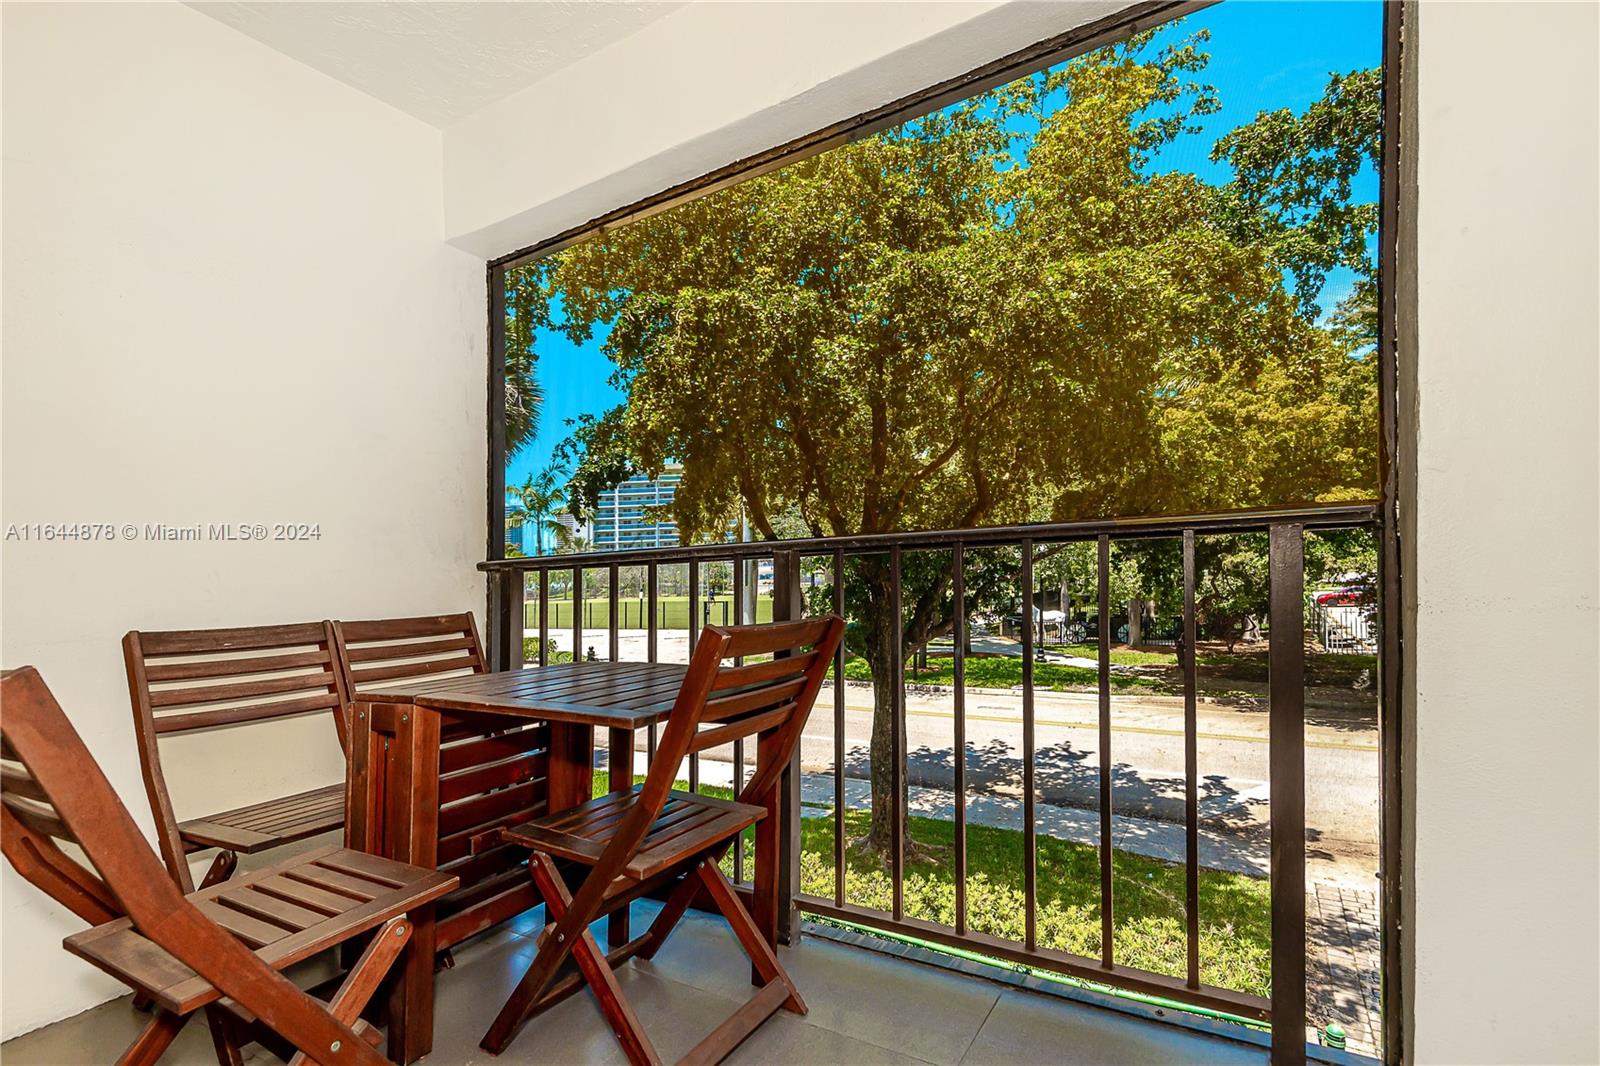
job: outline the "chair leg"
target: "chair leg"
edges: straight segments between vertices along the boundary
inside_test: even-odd
[[[789,992],[781,1007],[797,1014],[807,1014],[807,1008],[800,994],[735,891],[714,861],[702,860],[696,866],[695,875],[705,887],[737,938],[764,983],[781,982]]]
[[[630,1061],[635,1066],[659,1066],[661,1061],[622,991],[606,956],[585,923],[579,942],[573,946],[573,955],[581,973],[591,989]],[[559,922],[571,904],[571,897],[552,860],[548,855],[538,853],[533,857],[536,864],[536,879],[552,916]]]
[[[226,1014],[221,1008],[214,1005],[205,1008],[206,1021],[211,1035],[218,1066],[242,1066],[242,1056],[239,1049],[240,1041],[234,1034],[234,1028]]]
[[[357,1025],[361,1014],[400,955],[412,938],[413,926],[405,917],[389,920],[371,940],[327,1007],[336,1020],[353,1028]],[[289,1066],[306,1066],[307,1057],[302,1050],[290,1059]]]
[[[648,930],[648,940],[639,953],[639,957],[648,960],[653,959],[682,918],[701,886],[696,877],[691,875],[683,878],[673,889],[653,920]],[[698,861],[713,861],[707,852]]]
[[[432,1010],[422,1010],[423,1002],[431,1001],[435,975],[436,933],[435,903],[411,911],[408,917],[412,931],[409,948],[399,962],[396,978],[391,984],[387,1014],[389,1060],[398,1063],[413,1062],[425,1055],[432,1046],[434,1018]]]
[[[480,1047],[492,1054],[500,1054],[509,1044],[521,1027],[534,1012],[542,995],[578,939],[564,940],[553,939],[560,920],[552,920],[538,939],[538,950],[534,961],[517,985],[480,1042]],[[545,900],[548,914],[554,916],[550,907],[550,895],[544,889],[541,880],[543,867],[538,861],[538,852],[530,856],[528,865],[530,876],[539,888]]]
[[[525,1005],[517,1002],[541,962],[570,950],[584,981],[589,985],[624,1051],[634,1066],[659,1066],[661,1061],[618,984],[609,961],[586,924],[577,926],[582,931],[570,948],[563,942],[547,939],[529,973],[495,1021],[481,1046],[496,1054],[502,1052],[529,1016],[541,1006],[541,994],[549,979],[540,980],[528,996]],[[545,901],[548,912],[558,925],[567,917],[572,898],[551,857],[537,852],[530,857],[530,870]]]
[[[126,1049],[118,1060],[118,1066],[149,1066],[157,1061],[172,1043],[189,1019],[190,1015],[178,1015],[163,1009],[158,1009],[131,1045]]]

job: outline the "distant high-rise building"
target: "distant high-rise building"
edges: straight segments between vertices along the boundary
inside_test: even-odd
[[[682,466],[672,463],[655,479],[640,474],[629,478],[614,488],[602,493],[589,528],[592,536],[592,549],[598,551],[669,547],[679,544],[677,525],[663,510],[671,504],[682,475]]]
[[[530,521],[524,521],[508,531],[508,542],[516,546],[527,556],[555,554],[565,544],[585,536],[587,527],[580,523],[569,513],[561,511],[551,517],[543,528]]]

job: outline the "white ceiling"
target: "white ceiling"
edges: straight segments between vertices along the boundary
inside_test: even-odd
[[[523,0],[519,2],[423,2],[419,0],[314,3],[195,0],[189,6],[305,64],[441,128],[619,40],[681,7],[682,3],[648,0]]]

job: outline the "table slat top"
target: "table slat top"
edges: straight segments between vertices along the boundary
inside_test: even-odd
[[[409,703],[441,710],[487,713],[596,726],[635,728],[666,719],[688,668],[681,664],[606,662],[579,662],[513,671],[437,678],[415,684],[382,686],[359,690],[354,699],[369,702]]]

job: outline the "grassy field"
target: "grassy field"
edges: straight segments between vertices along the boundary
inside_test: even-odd
[[[1266,996],[1270,994],[1270,899],[1268,881],[1224,872],[1200,870],[1200,957],[1202,980],[1216,986]],[[1116,850],[1113,854],[1114,946],[1119,963],[1181,978],[1186,971],[1184,923],[1185,873],[1183,867]],[[1040,945],[1096,958],[1100,955],[1099,860],[1096,847],[1041,837],[1037,841],[1037,934]],[[1024,935],[1023,840],[1020,831],[969,825],[967,902],[970,928],[1020,943]],[[907,862],[903,897],[906,915],[954,927],[953,823],[922,817],[909,818],[910,837],[932,858]],[[802,819],[801,891],[830,899],[834,892],[834,819],[822,817]],[[892,905],[890,878],[878,858],[852,844],[846,851],[846,901],[887,911]],[[846,815],[846,835],[852,842],[867,833],[869,813],[853,810]],[[610,788],[606,773],[595,774],[596,796]],[[729,799],[729,790],[706,786],[704,793]],[[753,830],[747,832],[746,862],[753,853]],[[731,855],[722,866],[731,874]]]
[[[663,597],[658,598],[656,617],[658,629],[687,629],[689,620],[689,597]],[[646,629],[648,624],[647,604],[639,598],[619,597],[618,624],[620,629]],[[715,597],[701,597],[702,624],[731,624],[734,620],[731,594]],[[610,605],[607,597],[587,599],[582,605],[584,629],[609,629]],[[566,631],[573,627],[573,605],[570,599],[558,600],[552,597],[548,605],[551,630]],[[525,631],[536,631],[538,627],[537,589],[532,589],[525,607]],[[759,597],[755,604],[757,621],[763,623],[772,621],[772,601],[770,597]]]
[[[1144,667],[1140,674],[1112,672],[1110,680],[1113,691],[1181,693],[1183,681],[1175,653],[1114,648],[1110,656],[1113,665]],[[1242,687],[1247,694],[1251,685],[1264,685],[1269,678],[1265,651],[1239,651],[1233,654],[1201,651],[1198,660],[1198,677],[1214,693],[1218,685],[1245,683]],[[1376,668],[1376,656],[1364,654],[1313,654],[1306,657],[1306,683],[1310,686],[1348,687]],[[972,657],[966,658],[966,682],[969,687],[1008,689],[1022,684],[1022,662],[1019,657]],[[1065,692],[1097,692],[1098,674],[1096,668],[1035,662],[1033,679],[1038,690]],[[954,659],[948,655],[930,656],[927,667],[919,670],[908,660],[904,677],[910,683],[953,685]],[[870,669],[864,660],[853,659],[846,663],[847,680],[871,681]],[[1099,653],[1093,646],[1073,645],[1049,650],[1095,659]]]
[[[971,657],[965,661],[965,681],[970,688],[1009,688],[1022,684],[1022,662],[1019,658]],[[1034,663],[1034,684],[1037,689],[1049,691],[1096,691],[1099,684],[1096,669],[1056,663]],[[908,663],[905,674],[908,683],[951,685],[954,680],[954,660],[950,657],[930,657],[927,668],[918,670]],[[1109,680],[1114,691],[1164,688],[1159,680],[1114,672]],[[848,680],[872,681],[869,665],[861,658],[846,662],[845,673]]]

